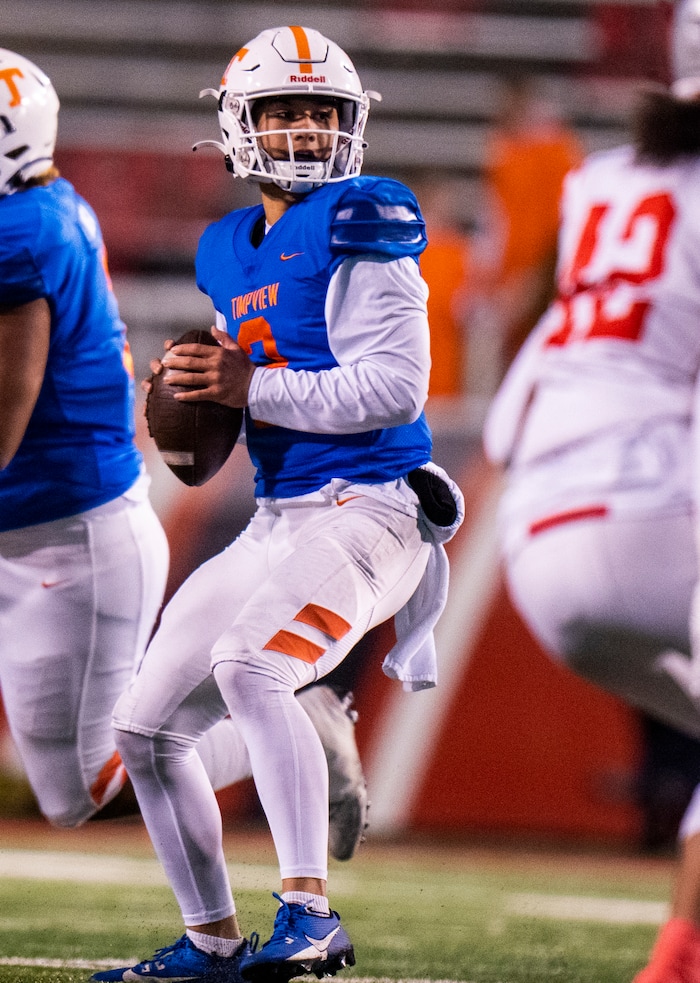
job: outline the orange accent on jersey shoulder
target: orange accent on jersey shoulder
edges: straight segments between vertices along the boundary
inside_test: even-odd
[[[311,56],[308,38],[304,29],[298,26],[289,26],[297,43],[297,48],[300,61],[299,66],[300,74],[313,74],[313,67],[311,63]]]
[[[605,517],[610,510],[604,505],[569,510],[554,514],[532,523],[529,528],[530,535],[534,535],[558,525],[589,518],[600,518]]]
[[[353,627],[346,620],[333,611],[322,606],[310,603],[295,615],[294,620],[308,625],[319,630],[329,637],[336,641],[343,637]]]
[[[14,76],[25,78],[20,68],[16,67],[10,67],[0,71],[0,81],[5,82],[8,88],[10,97],[9,107],[14,107],[19,105],[21,101],[21,94],[14,80]]]
[[[355,499],[361,498],[363,496],[359,495],[352,495],[341,499],[337,499],[336,503],[339,507]]]
[[[126,773],[119,752],[115,751],[113,755],[103,767],[90,789],[90,794],[92,799],[98,806],[102,804],[103,798],[119,769],[122,769],[124,773],[122,784],[126,781]]]
[[[304,638],[286,630],[281,630],[263,646],[264,650],[277,651],[310,664],[314,664],[319,660],[326,650]]]

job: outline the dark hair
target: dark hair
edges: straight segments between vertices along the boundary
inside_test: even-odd
[[[14,186],[16,191],[27,191],[31,188],[41,188],[60,177],[62,173],[52,163],[46,170],[29,178],[25,181],[15,180],[11,182]]]
[[[641,92],[632,119],[632,133],[638,161],[660,165],[669,165],[681,156],[700,153],[700,100],[680,100],[664,89],[648,89]]]

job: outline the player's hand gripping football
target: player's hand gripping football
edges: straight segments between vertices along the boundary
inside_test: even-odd
[[[185,344],[180,346],[171,340],[165,341],[166,352],[162,359],[153,359],[149,365],[154,376],[167,370],[164,380],[166,384],[174,386],[197,387],[188,391],[177,391],[175,399],[182,402],[213,401],[233,408],[242,408],[247,405],[249,386],[255,367],[246,354],[227,334],[212,326],[212,333],[220,345]],[[151,388],[151,381],[146,379],[141,387],[148,393]]]

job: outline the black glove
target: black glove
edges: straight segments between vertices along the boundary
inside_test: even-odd
[[[458,513],[457,505],[447,484],[440,476],[429,470],[422,468],[416,468],[408,473],[406,477],[409,484],[416,494],[424,513],[428,520],[438,526],[445,527],[451,526],[456,520]]]

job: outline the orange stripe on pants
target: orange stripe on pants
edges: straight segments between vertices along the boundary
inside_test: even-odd
[[[126,780],[126,773],[119,752],[115,751],[109,761],[104,765],[95,781],[90,789],[90,795],[93,800],[98,806],[101,805],[105,794],[120,769],[124,772],[121,782],[122,786]]]
[[[300,612],[295,615],[294,620],[306,624],[319,630],[332,639],[337,641],[350,631],[351,625],[346,620],[333,611],[322,606],[310,603],[305,606]]]
[[[263,646],[264,650],[273,650],[293,657],[310,664],[315,664],[325,652],[325,649],[300,636],[286,630],[281,630]]]

